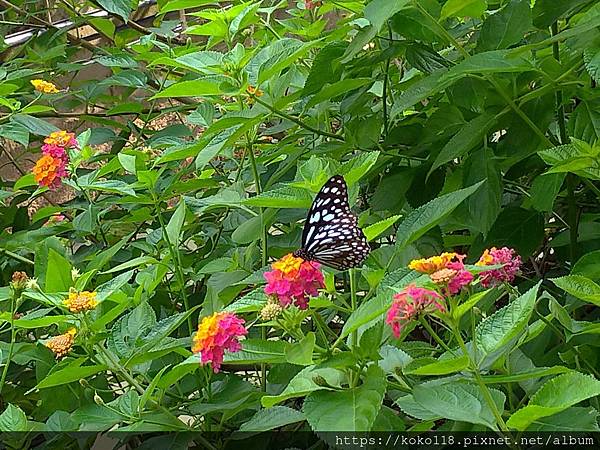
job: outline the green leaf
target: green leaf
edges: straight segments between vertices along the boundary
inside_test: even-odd
[[[402,215],[395,215],[388,218],[375,223],[368,226],[363,229],[363,231],[368,241],[371,241],[375,239],[379,236],[395,223]]]
[[[178,206],[174,213],[171,217],[166,227],[166,231],[168,242],[173,246],[178,248],[180,241],[181,230],[185,220],[186,208],[185,201],[181,198]]]
[[[535,421],[540,418],[550,416],[558,413],[586,399],[600,395],[600,381],[596,380],[594,377],[577,372],[570,372],[558,376],[546,382],[540,388],[531,398],[527,406],[520,409],[513,413],[507,422],[508,427],[521,431],[525,430]]]
[[[560,191],[566,177],[566,173],[553,173],[551,174],[543,174],[536,177],[533,182],[529,191],[530,197],[526,198],[523,204],[523,207],[528,208],[532,207],[538,211],[543,212],[548,212],[552,211],[556,198]]]
[[[167,0],[165,1],[159,1],[161,15],[162,14],[169,12],[182,10],[187,9],[194,8],[208,4],[214,3],[214,0]]]
[[[444,384],[423,384],[415,386],[413,390],[414,401],[423,408],[435,415],[456,421],[478,424],[486,426],[492,429],[497,429],[495,417],[491,409],[488,405],[480,389],[476,385],[460,382],[452,382]],[[495,404],[500,412],[504,410],[505,395],[499,390],[488,388]]]
[[[303,339],[296,343],[289,345],[285,350],[285,355],[286,361],[292,364],[307,366],[313,364],[313,353],[316,341],[316,337],[314,332],[309,332]]]
[[[118,159],[121,165],[126,171],[135,175],[137,170],[136,167],[136,156],[131,154],[119,153],[118,155]]]
[[[502,349],[517,338],[524,330],[528,323],[534,307],[540,283],[537,283],[535,286],[509,304],[484,320],[476,327],[475,334],[475,340],[477,343],[477,348],[485,354],[489,355]]]
[[[442,149],[436,158],[431,168],[428,173],[428,176],[442,165],[455,159],[463,156],[476,146],[481,144],[488,131],[495,124],[495,115],[489,112],[484,112],[463,126],[448,142]]]
[[[135,350],[130,358],[132,365],[139,361],[139,359],[134,359],[135,356],[149,352],[161,343],[168,336],[176,330],[180,325],[184,323],[189,316],[195,313],[195,311],[202,305],[196,305],[188,310],[177,314],[171,315],[159,321],[151,330],[148,334],[141,339],[141,345],[137,348]]]
[[[417,239],[444,220],[458,205],[475,192],[484,183],[482,181],[474,185],[439,197],[427,203],[412,211],[400,224],[398,228],[396,246],[398,249],[402,249]]]
[[[503,49],[515,44],[522,40],[526,32],[532,28],[532,14],[529,0],[511,0],[504,8],[488,17],[484,22],[481,29],[476,48],[480,51]]]
[[[107,180],[105,181],[97,181],[91,184],[84,186],[86,188],[102,191],[113,193],[116,193],[133,196],[137,196],[134,190],[129,184],[119,180]]]
[[[126,418],[113,409],[107,407],[107,406],[90,403],[83,406],[74,411],[71,416],[74,422],[80,425],[78,431],[103,431],[109,429]]]
[[[71,272],[71,264],[66,258],[58,253],[54,249],[50,248],[48,252],[48,261],[46,270],[44,290],[51,293],[56,292],[66,292],[73,284]]]
[[[224,311],[228,311],[240,313],[244,313],[251,312],[260,311],[267,302],[267,297],[265,293],[263,288],[257,288],[242,297],[231,304],[224,308]]]
[[[14,326],[19,328],[30,329],[45,327],[56,324],[67,322],[73,318],[65,315],[53,315],[49,316],[34,318],[29,318],[25,317],[14,321]],[[10,317],[4,317],[2,312],[0,316],[0,320],[4,320],[8,321]]]
[[[392,106],[391,117],[396,117],[416,104],[449,87],[454,83],[471,74],[524,72],[534,70],[534,66],[529,61],[511,54],[509,50],[496,50],[472,55],[449,70],[440,69],[410,85],[396,100]]]
[[[159,380],[157,386],[161,389],[167,389],[173,385],[183,377],[201,367],[200,360],[197,354],[192,355],[185,360],[175,366],[170,368]]]
[[[572,369],[561,366],[552,366],[554,367],[542,368],[536,368],[523,372],[505,375],[485,375],[481,378],[487,383],[506,383],[519,382],[533,379],[537,379],[551,375],[553,375],[570,372]]]
[[[265,363],[274,364],[286,362],[286,351],[290,344],[283,341],[264,341],[257,339],[247,339],[242,342],[242,350],[235,353],[226,353],[224,359],[224,364],[243,364],[243,365],[259,363]]]
[[[242,201],[243,204],[250,206],[277,208],[310,208],[312,201],[312,197],[306,190],[289,186],[268,191],[254,197],[249,198]]]
[[[37,186],[38,184],[35,180],[34,174],[33,173],[29,173],[20,177],[15,183],[13,187],[15,191],[19,190],[25,187],[32,186]]]
[[[373,82],[371,78],[355,78],[353,79],[344,79],[324,87],[310,99],[306,106],[307,110],[308,109],[320,103],[334,98],[359,88]]]
[[[600,101],[599,97],[594,99],[583,99],[570,116],[568,123],[568,132],[570,136],[580,139],[586,142],[594,142],[600,139]]]
[[[12,121],[22,126],[27,129],[30,133],[41,136],[49,136],[52,132],[59,131],[57,127],[43,120],[36,117],[22,114],[18,114],[12,117]]]
[[[598,424],[598,411],[592,407],[571,407],[561,412],[551,416],[537,419],[528,427],[528,431],[543,432],[572,432],[579,433],[587,431],[594,432],[600,431]]]
[[[275,406],[270,408],[260,410],[249,420],[241,425],[239,431],[244,432],[260,432],[267,431],[287,425],[305,420],[304,414],[301,412],[291,408],[283,406]]]
[[[422,365],[413,369],[409,366],[404,371],[404,373],[414,375],[445,375],[462,371],[467,368],[469,364],[469,360],[468,356],[460,356],[462,357],[441,359],[433,363]]]
[[[592,303],[600,307],[600,286],[593,281],[581,275],[570,275],[568,276],[551,279],[552,282],[560,288],[564,290],[568,293],[586,302]]]
[[[385,0],[373,0],[367,4],[364,10],[364,17],[369,21],[370,25],[359,31],[353,40],[347,48],[341,62],[346,63],[351,60],[354,55],[361,51],[364,45],[372,41],[387,20],[409,5],[409,0],[397,0],[393,1]]]
[[[41,389],[53,387],[77,381],[91,376],[103,371],[107,370],[107,366],[103,365],[79,366],[83,361],[79,359],[63,368],[48,375],[35,387]]]
[[[362,153],[343,164],[339,169],[339,173],[343,175],[348,186],[350,187],[357,183],[360,179],[367,175],[368,171],[372,168],[377,161],[380,154],[380,151],[370,151]]]
[[[588,253],[582,256],[574,265],[571,271],[571,275],[577,275],[585,277],[594,281],[600,281],[600,250],[596,250]]]
[[[128,17],[132,10],[132,0],[98,0],[98,4],[103,7],[107,11],[113,13],[119,16],[126,22],[128,21]],[[136,6],[137,8],[137,0],[135,0]]]
[[[104,283],[96,288],[97,296],[97,301],[103,301],[117,291],[127,283],[131,278],[133,276],[134,270],[132,270],[121,274],[115,277]]]
[[[221,91],[218,84],[213,81],[205,80],[192,80],[188,81],[182,81],[171,85],[154,95],[150,100],[160,98],[183,97],[199,97],[216,95],[220,95]]]
[[[156,325],[156,319],[154,311],[150,305],[146,302],[142,302],[127,314],[123,316],[113,324],[107,342],[108,349],[120,358],[127,358],[133,355],[137,350],[142,341],[143,337],[148,335]]]
[[[10,403],[8,405],[0,416],[0,432],[19,432],[28,431],[28,421],[26,416],[23,410],[17,406]]]
[[[355,388],[338,391],[319,391],[313,392],[306,397],[303,407],[304,414],[313,431],[317,432],[326,431],[337,431],[366,432],[370,431],[381,408],[383,399],[386,389],[385,375],[382,369],[375,365],[371,365],[367,370],[362,385]]]
[[[474,18],[478,18],[482,16],[487,7],[487,2],[484,0],[447,0],[442,8],[440,20],[443,20],[449,17],[464,17],[466,16]]]
[[[281,71],[289,67],[298,59],[303,57],[313,48],[319,44],[318,40],[307,42],[302,42],[295,39],[287,38],[283,38],[276,41],[271,46],[274,50],[264,62],[260,65],[256,82],[257,86],[270,79]]]
[[[585,66],[587,70],[590,75],[596,82],[600,82],[600,50],[597,46],[596,48],[589,48],[584,50],[584,60]]]
[[[113,39],[116,28],[115,24],[110,19],[102,18],[88,18],[88,20],[92,26],[103,34],[107,37]]]
[[[479,292],[472,295],[466,300],[460,303],[452,312],[452,317],[456,320],[460,319],[460,318],[474,307],[478,303],[493,291],[490,289],[483,291]]]
[[[539,28],[546,29],[552,25],[556,20],[562,17],[567,17],[572,12],[586,3],[588,3],[588,0],[563,0],[559,1],[551,0],[536,0],[533,7],[534,24]]]
[[[344,325],[339,338],[344,338],[354,331],[358,330],[362,326],[376,320],[381,320],[384,314],[389,308],[392,302],[392,297],[387,292],[377,296],[361,304],[350,316]]]
[[[12,122],[1,124],[0,129],[0,136],[13,141],[19,143],[24,146],[29,146],[29,130],[24,126],[20,124]]]
[[[346,381],[346,375],[342,371],[332,368],[320,368],[316,366],[309,366],[300,371],[289,383],[283,391],[278,395],[266,395],[261,398],[262,405],[267,408],[291,398],[303,397],[317,390],[340,388],[342,384]],[[325,381],[318,384],[314,381]]]
[[[542,242],[544,238],[544,215],[534,210],[527,210],[510,206],[504,208],[500,213],[494,224],[490,230],[486,239],[486,245],[499,247],[508,246],[514,248],[518,254],[525,256],[534,252]]]

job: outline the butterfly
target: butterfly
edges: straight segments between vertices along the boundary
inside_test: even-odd
[[[294,252],[294,256],[303,258],[308,261],[315,261],[338,270],[343,270],[358,266],[365,260],[371,250],[364,234],[357,224],[357,218],[350,210],[348,198],[348,190],[344,177],[337,175],[331,178],[324,184],[314,200],[307,217],[302,234],[302,247]]]

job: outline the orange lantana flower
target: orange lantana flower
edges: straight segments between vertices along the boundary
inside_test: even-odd
[[[42,186],[51,187],[55,187],[59,185],[62,177],[66,175],[63,161],[57,158],[55,158],[49,155],[43,155],[36,163],[32,171],[33,172],[35,181]]]

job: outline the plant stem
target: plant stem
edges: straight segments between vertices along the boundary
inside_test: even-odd
[[[17,254],[8,250],[4,249],[0,249],[0,253],[3,253],[12,258],[19,261],[30,265],[34,265],[34,261]]]
[[[349,269],[349,275],[351,295],[351,309],[353,312],[357,310],[357,305],[355,275],[355,269]],[[352,332],[351,342],[351,346],[358,346],[358,329]]]
[[[334,139],[341,141],[345,140],[342,136],[315,128],[305,123],[298,118],[290,115],[261,100],[255,96],[251,96],[255,101],[268,109],[275,114],[281,117],[291,121],[303,128],[316,134]]]
[[[479,372],[478,368],[467,349],[457,324],[453,324],[452,330],[461,349],[468,358],[471,371],[479,388],[483,395],[485,400],[493,414],[499,427],[503,432],[508,433],[509,429],[504,421],[498,408],[488,388],[485,384]]]
[[[259,196],[262,192],[260,178],[254,153],[252,142],[248,134],[246,135],[247,141],[247,150],[254,180],[256,192]],[[260,206],[259,212],[261,223],[261,259],[262,267],[266,266],[268,261],[267,234],[266,225],[264,219],[264,209]],[[263,392],[266,392],[266,364],[261,362],[261,388]],[[261,327],[261,338],[265,341],[267,337],[265,327]]]
[[[161,228],[162,235],[168,247],[175,270],[176,276],[180,285],[185,309],[188,311],[190,306],[185,287],[185,279],[181,264],[181,259],[178,247],[177,248],[172,244],[168,235],[158,200],[153,190],[151,192],[155,209]],[[188,328],[190,335],[193,333],[193,324],[191,315],[187,317]]]
[[[575,195],[575,191],[577,184],[576,175],[569,173],[566,178],[567,186],[567,198],[568,202],[567,219],[569,226],[569,246],[571,265],[573,265],[577,259],[578,223],[578,218],[577,205]],[[556,103],[557,119],[559,131],[560,144],[567,144],[568,138],[566,130],[565,115],[562,90],[556,90],[555,99]],[[553,57],[560,63],[559,42],[552,42]],[[558,33],[558,25],[555,21],[551,26],[551,35],[555,37]]]
[[[82,193],[92,209],[94,203],[86,190],[82,188],[78,182],[78,177],[74,172],[73,176],[73,180],[75,184]],[[100,218],[96,216],[96,220],[94,221],[98,227],[105,247],[109,247],[108,241],[100,222]]]
[[[4,366],[0,380],[0,395],[2,392],[8,371],[9,366],[13,355],[14,345],[16,338],[16,329],[14,326],[14,317],[16,313],[18,301],[20,294],[17,297],[17,293],[13,290],[11,294],[11,313],[9,322],[10,324],[11,335],[11,339],[7,356],[6,362]]]
[[[422,325],[427,331],[434,340],[446,351],[452,354],[455,354],[433,329],[431,326],[424,317],[420,317],[419,320]]]

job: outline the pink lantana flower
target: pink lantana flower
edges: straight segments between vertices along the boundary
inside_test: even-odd
[[[393,296],[394,300],[386,316],[386,323],[390,326],[395,337],[399,338],[403,327],[411,321],[417,318],[420,313],[430,313],[436,310],[442,312],[446,311],[443,298],[438,292],[413,285],[409,285],[401,292]]]
[[[267,282],[264,291],[267,295],[272,295],[278,300],[282,307],[286,307],[292,304],[296,305],[299,309],[307,309],[309,298],[318,296],[318,290],[324,288],[324,279],[318,263],[306,261],[301,258],[289,254],[272,264],[273,270],[265,273],[264,276]]]
[[[480,278],[482,286],[486,288],[500,284],[504,282],[512,282],[519,271],[522,263],[520,256],[516,254],[515,250],[507,247],[499,248],[493,247],[490,249],[486,249],[476,265],[480,266],[497,265],[504,265],[499,269],[494,269],[480,273]]]
[[[470,272],[466,270],[463,261],[466,255],[454,253],[443,253],[442,255],[420,260],[415,260],[410,263],[409,268],[429,274],[432,281],[436,284],[442,286],[442,291],[445,294],[454,295],[460,292],[461,289],[469,284],[473,281],[474,277]],[[431,270],[423,270],[428,267]]]
[[[192,350],[195,353],[200,353],[202,365],[210,362],[214,372],[218,373],[222,364],[225,351],[234,352],[241,350],[240,337],[247,335],[247,331],[244,325],[245,321],[232,312],[219,312],[203,318],[198,327],[198,331],[194,336]]]

